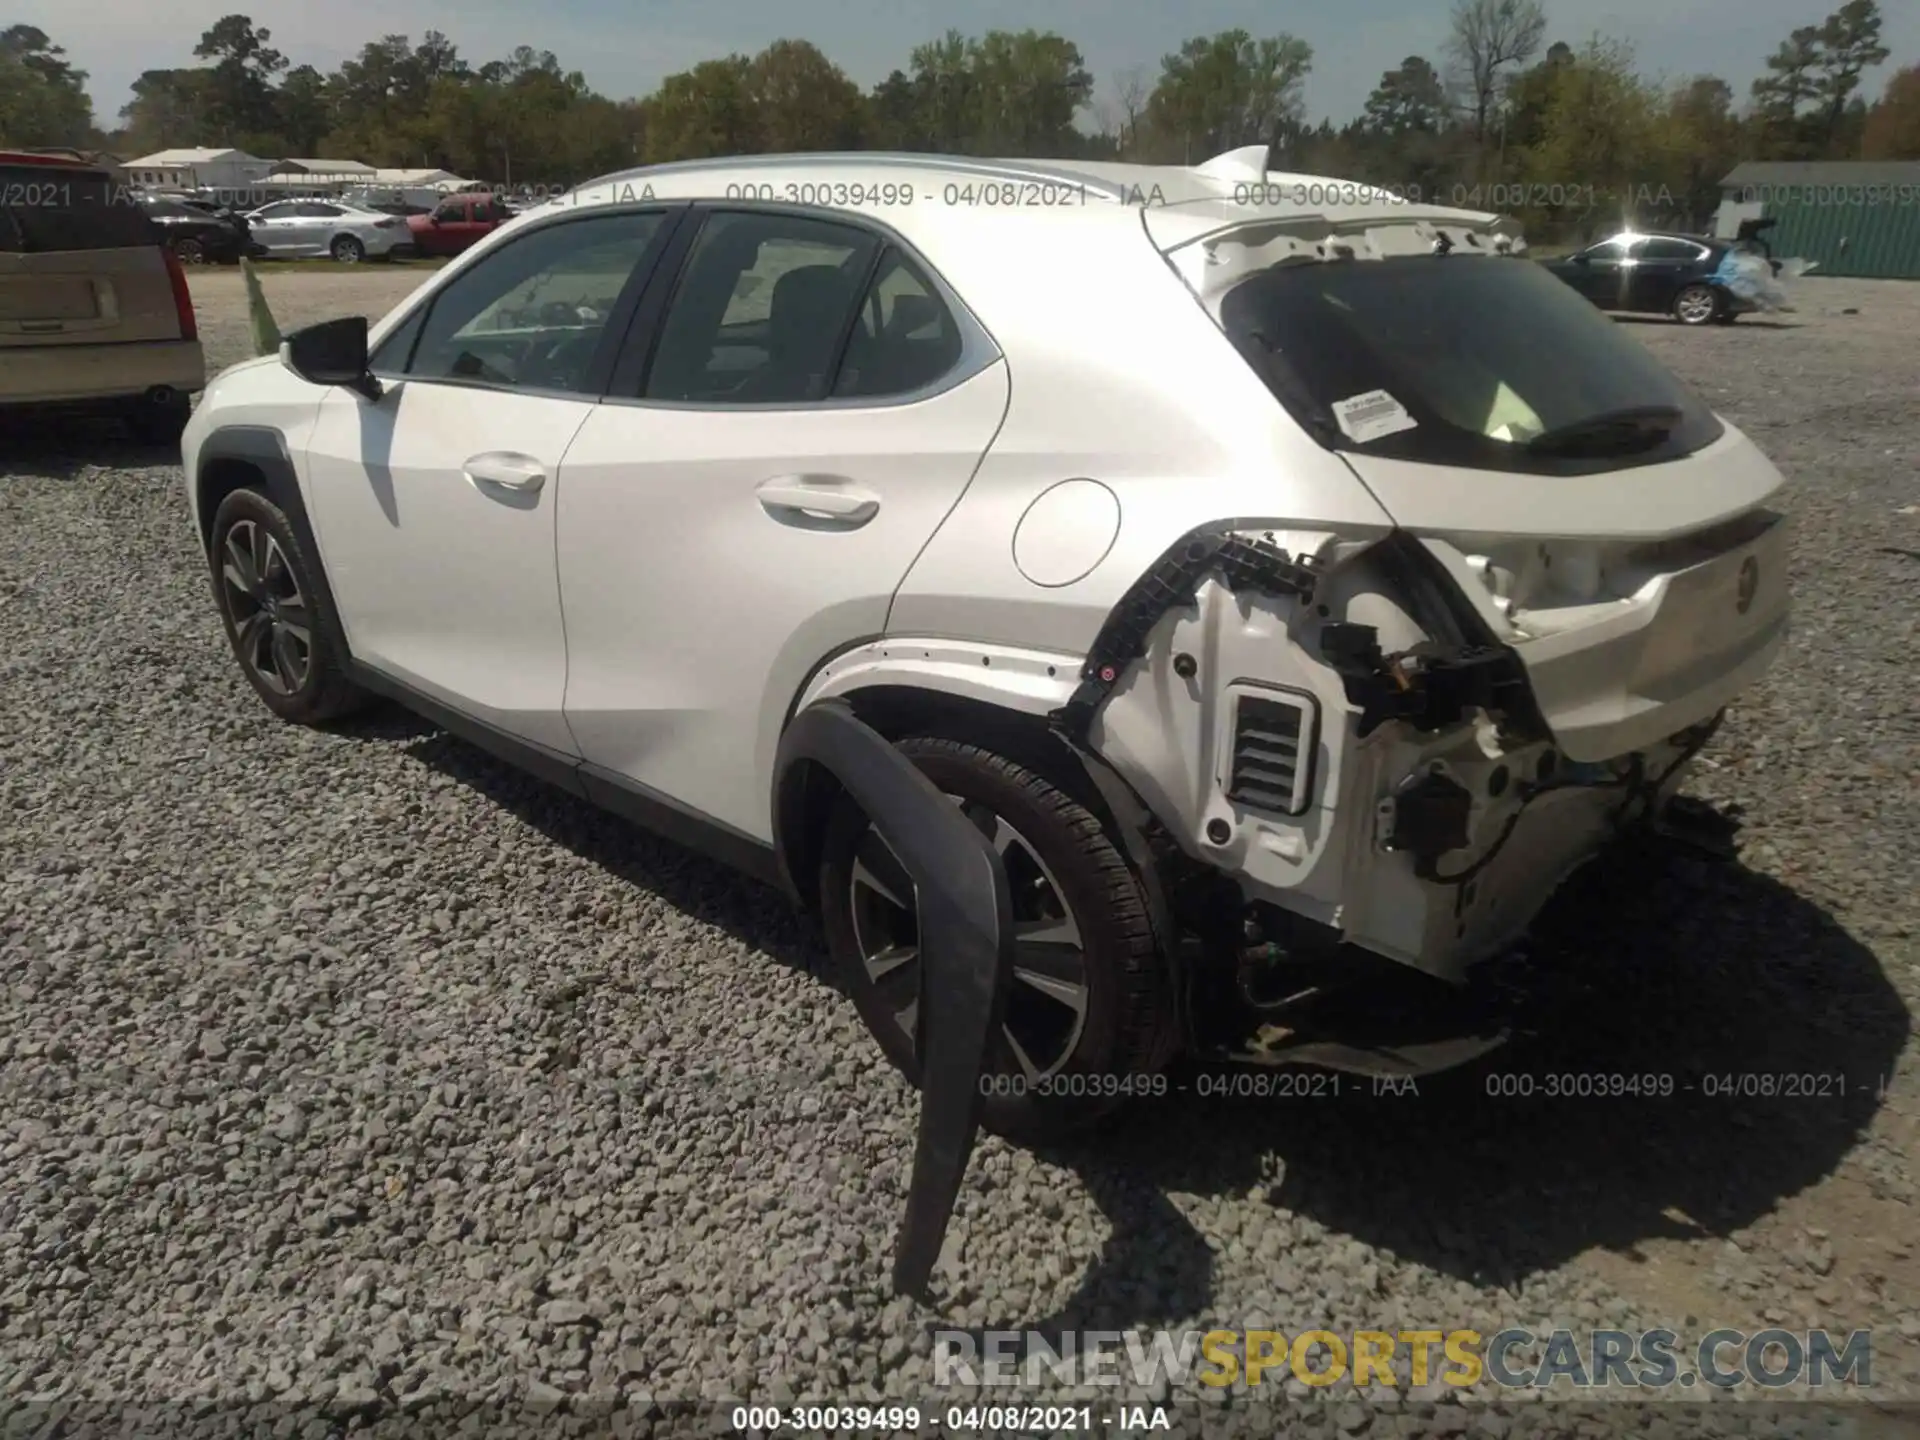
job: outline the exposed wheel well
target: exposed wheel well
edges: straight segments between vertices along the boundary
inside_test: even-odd
[[[237,490],[251,488],[266,493],[268,489],[267,477],[260,468],[247,460],[223,456],[211,459],[202,466],[196,480],[198,525],[204,551],[210,546],[215,513],[226,497]]]
[[[1039,773],[1109,823],[1107,807],[1070,746],[1054,732],[1045,716],[1020,712],[975,699],[909,686],[874,686],[843,696],[860,720],[889,740],[923,737],[964,741],[991,749]],[[818,868],[825,828],[843,788],[824,768],[806,762],[799,803],[778,819],[780,847],[802,903],[811,908],[814,898],[808,885]]]

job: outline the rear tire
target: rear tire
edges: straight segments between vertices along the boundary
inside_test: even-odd
[[[1040,773],[978,746],[944,739],[910,738],[897,745],[943,791],[957,799],[984,832],[999,833],[1013,893],[1016,934],[1027,932],[1026,964],[1017,959],[1003,1032],[987,1065],[983,1125],[994,1133],[1029,1141],[1056,1137],[1097,1123],[1145,1085],[1164,1060],[1172,1020],[1170,992],[1139,882],[1096,816]],[[819,879],[822,916],[835,971],[887,1058],[917,1087],[921,1073],[910,1028],[919,1000],[916,922],[909,889],[901,906],[884,893],[901,888],[886,868],[898,865],[854,801],[844,796],[828,822]]]
[[[284,720],[305,725],[320,725],[363,708],[374,698],[348,678],[347,657],[332,639],[341,632],[326,595],[316,584],[317,571],[284,513],[257,490],[239,489],[228,495],[214,514],[208,566],[217,604],[233,652],[243,673],[267,707]]]
[[[207,258],[204,245],[196,238],[181,238],[173,243],[174,253],[183,265],[197,265],[205,263]]]
[[[365,245],[355,237],[343,234],[333,241],[329,251],[336,262],[344,264],[357,264],[366,257]]]
[[[1672,307],[1673,316],[1683,325],[1696,326],[1712,323],[1724,308],[1721,297],[1711,286],[1696,283],[1684,287],[1675,296]]]

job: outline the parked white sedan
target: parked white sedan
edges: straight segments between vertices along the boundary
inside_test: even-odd
[[[388,260],[395,252],[411,250],[411,235],[403,219],[371,209],[338,201],[292,200],[273,203],[248,215],[252,239],[276,259],[327,256],[342,263],[357,263],[365,259]]]

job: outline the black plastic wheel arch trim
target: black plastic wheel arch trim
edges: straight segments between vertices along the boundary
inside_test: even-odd
[[[1311,602],[1319,572],[1306,559],[1296,559],[1269,540],[1254,540],[1235,532],[1240,527],[1226,524],[1197,528],[1174,543],[1122,596],[1103,622],[1080,673],[1080,683],[1067,703],[1049,717],[1054,727],[1075,744],[1084,743],[1095,714],[1130,666],[1144,655],[1149,634],[1164,615],[1176,608],[1193,604],[1203,581],[1215,573],[1234,595],[1252,593]]]
[[[284,435],[274,427],[237,425],[218,428],[206,437],[197,454],[194,481],[197,522],[208,562],[212,567],[212,526],[218,502],[209,503],[208,470],[213,463],[224,461],[243,463],[258,472],[263,483],[253,486],[285,514],[312,572],[310,578],[324,603],[322,610],[328,638],[338,655],[348,656],[348,648],[326,574],[325,567]]]
[[[993,1036],[1002,1022],[1012,962],[1011,894],[1002,861],[985,837],[907,756],[858,718],[845,702],[829,699],[803,709],[784,732],[777,753],[774,803],[776,818],[805,805],[804,788],[811,765],[831,774],[862,809],[914,881],[919,920],[922,995],[915,1046],[921,1061],[921,1110],[911,1184],[897,1240],[892,1280],[897,1294],[924,1297],[977,1135],[983,1100],[981,1081]]]

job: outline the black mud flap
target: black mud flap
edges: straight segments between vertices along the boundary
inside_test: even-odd
[[[1002,1021],[1012,956],[1011,903],[1004,866],[989,842],[909,759],[840,702],[825,701],[801,711],[782,735],[777,762],[776,815],[801,802],[811,762],[827,771],[860,806],[913,880],[918,908],[922,986],[916,1047],[921,1060],[921,1110],[912,1178],[895,1254],[893,1285],[897,1293],[924,1298],[976,1138],[983,1101],[981,1080],[992,1039]]]

